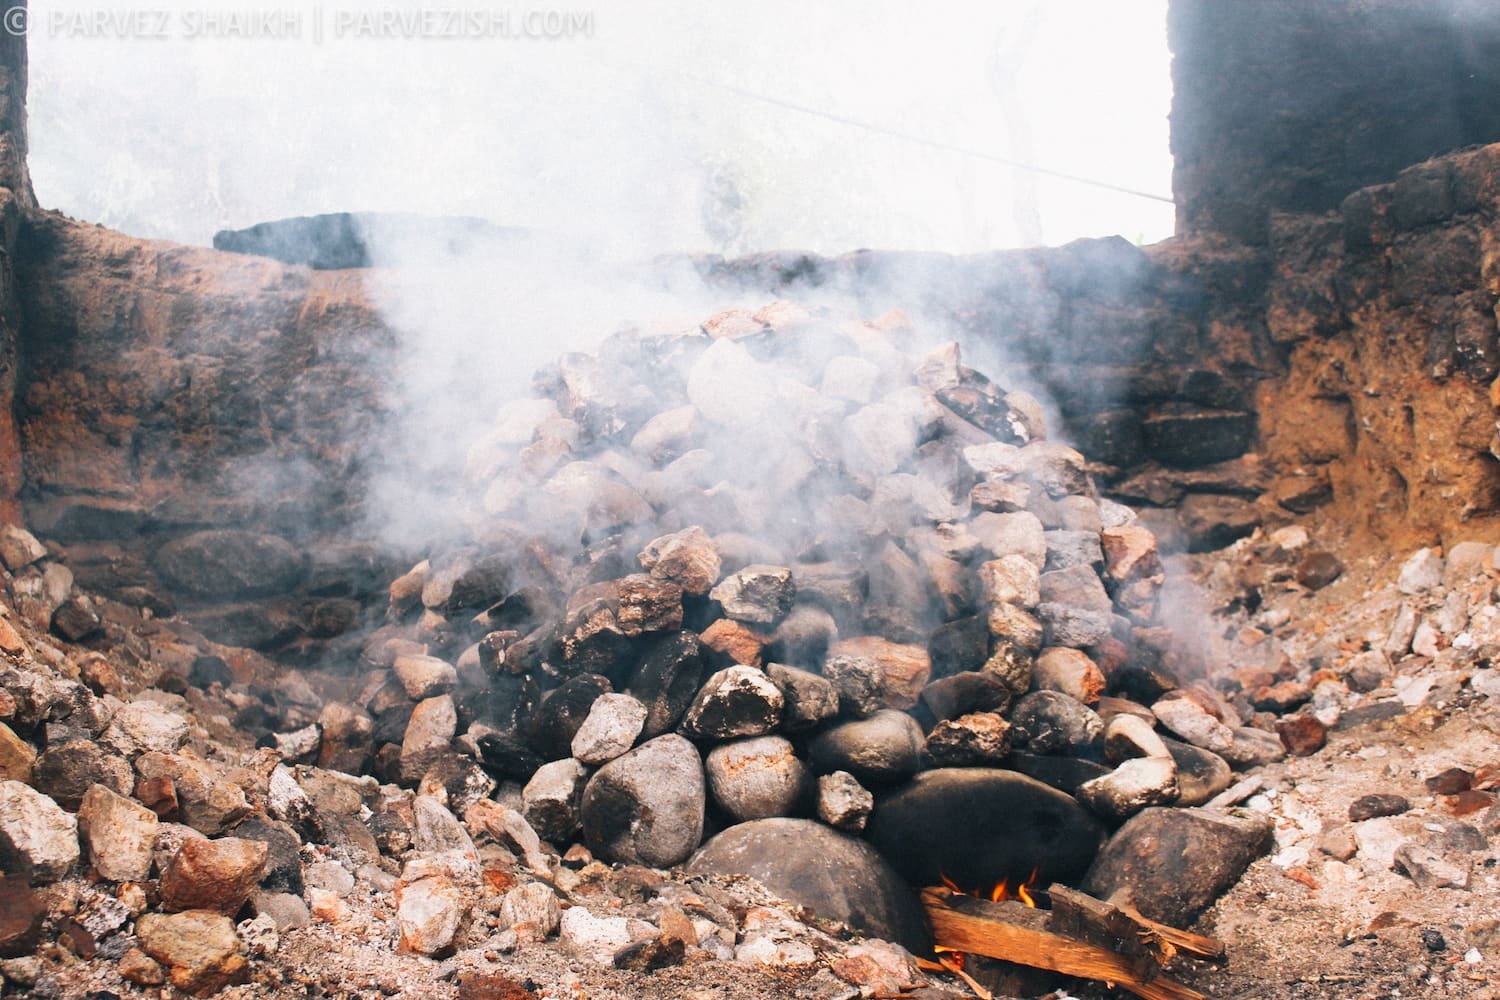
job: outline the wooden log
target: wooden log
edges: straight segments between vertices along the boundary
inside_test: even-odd
[[[1121,986],[1145,1000],[1205,1000],[1202,994],[1155,973],[1155,963],[1149,961],[1151,975],[1144,975],[1138,966],[1141,956],[1127,957],[1103,947],[1048,931],[1011,922],[1012,915],[1004,906],[950,894],[944,890],[928,889],[921,894],[937,944],[945,948]]]

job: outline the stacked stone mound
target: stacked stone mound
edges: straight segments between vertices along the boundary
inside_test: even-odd
[[[1127,508],[1097,496],[1083,455],[1047,437],[1041,406],[963,364],[957,344],[925,345],[903,316],[845,325],[780,302],[755,313],[722,313],[685,335],[616,334],[594,354],[570,354],[535,378],[536,398],[508,404],[470,456],[469,542],[439,551],[392,584],[389,623],[370,637],[363,655],[378,667],[354,711],[365,719],[352,746],[310,731],[306,754],[348,762],[369,755],[380,778],[482,795],[490,780],[520,784],[526,818],[554,844],[580,839],[601,859],[663,867],[685,861],[711,831],[770,817],[815,817],[846,832],[869,834],[910,877],[936,880],[942,868],[998,879],[1022,863],[1056,879],[1081,876],[1108,827],[1151,805],[1201,804],[1229,784],[1230,769],[1280,754],[1277,735],[1243,728],[1233,708],[1203,691],[1182,691],[1163,662],[1170,636],[1156,616],[1162,573],[1153,536]],[[959,818],[992,814],[986,830],[935,830],[924,818],[953,801]],[[963,859],[974,842],[1010,838],[1011,849],[983,864]]]

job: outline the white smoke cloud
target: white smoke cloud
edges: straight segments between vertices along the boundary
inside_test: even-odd
[[[920,11],[898,1],[705,5],[668,0],[513,6],[500,0],[299,5],[258,0],[34,0],[30,30],[32,172],[43,204],[140,235],[205,244],[214,231],[292,215],[348,210],[395,210],[466,216],[579,236],[627,256],[646,250],[753,250],[792,246],[831,254],[865,246],[966,251],[1116,233],[1152,241],[1171,232],[1171,205],[1016,170],[990,159],[923,144],[920,139],[1166,195],[1170,176],[1165,0],[1035,0],[939,4]],[[549,38],[372,37],[339,27],[339,17],[373,10],[400,13],[458,11],[496,14],[520,32],[529,11],[580,15],[579,31]],[[281,38],[204,37],[206,18],[255,11],[298,12],[297,30]],[[167,14],[165,22],[130,20],[147,10]]]

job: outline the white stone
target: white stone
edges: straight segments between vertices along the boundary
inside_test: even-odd
[[[647,707],[633,696],[621,693],[607,693],[595,700],[588,715],[578,730],[571,744],[572,756],[585,765],[601,765],[622,755],[630,749],[640,735],[648,713]]]
[[[588,959],[602,965],[611,965],[615,954],[631,942],[630,921],[625,917],[598,917],[582,906],[574,906],[562,913],[559,924],[559,941],[563,949],[576,956]]]
[[[64,877],[79,859],[80,849],[76,820],[49,797],[18,781],[0,781],[0,854],[5,856],[5,870],[26,874],[35,882],[52,882]]]
[[[1444,565],[1443,557],[1432,549],[1424,547],[1418,550],[1406,560],[1399,573],[1397,585],[1401,593],[1408,595],[1417,595],[1437,587],[1442,581]]]
[[[181,748],[190,735],[189,723],[184,717],[156,703],[145,700],[137,700],[121,707],[114,715],[99,740],[122,755],[133,756],[145,752],[172,753]]]

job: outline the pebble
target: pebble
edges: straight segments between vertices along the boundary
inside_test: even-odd
[[[858,833],[864,829],[874,806],[874,798],[871,792],[864,788],[853,775],[845,771],[836,771],[818,778],[817,814],[820,819],[831,826],[852,833]]]

